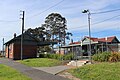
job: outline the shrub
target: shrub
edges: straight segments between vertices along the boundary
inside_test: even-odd
[[[52,58],[51,56],[52,59],[56,59],[60,60],[61,59],[61,55],[57,54],[52,54]],[[50,53],[50,55],[51,55],[51,54]]]
[[[73,58],[73,54],[69,53],[71,54],[67,54],[63,56],[63,59],[66,60],[72,60]]]
[[[45,58],[45,55],[43,54],[39,54],[40,59],[41,58]]]
[[[112,62],[116,62],[120,61],[120,53],[116,52],[115,52],[111,53],[111,54],[109,58],[109,61]]]
[[[96,61],[102,62],[107,61],[108,61],[111,54],[111,52],[104,52],[102,53],[94,54],[92,57],[93,60]]]

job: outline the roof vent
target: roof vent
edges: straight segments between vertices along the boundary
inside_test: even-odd
[[[14,39],[16,37],[16,33],[14,33]]]

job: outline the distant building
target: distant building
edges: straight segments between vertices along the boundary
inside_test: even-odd
[[[39,38],[41,39],[36,38],[32,35],[29,33],[24,33],[23,36],[23,57],[22,55],[23,59],[28,58],[33,58],[37,57],[37,47],[40,46],[48,45],[52,44],[52,42],[44,41],[44,37]],[[20,35],[16,37],[16,35],[14,35],[14,38],[5,43],[5,49],[6,57],[12,59],[16,59],[14,60],[18,59],[21,59],[21,35]]]
[[[87,56],[89,55],[88,51],[89,53],[89,42],[91,39],[91,53],[93,54],[106,51],[113,51],[117,52],[120,51],[120,48],[119,41],[116,36],[109,37],[103,38],[94,38],[92,37],[90,38],[86,36],[80,41],[78,42],[73,42],[68,45],[64,46],[61,47],[63,48],[67,51],[65,52],[71,53],[71,52],[75,54],[75,55],[82,56]]]
[[[57,48],[53,50],[56,52],[54,53],[63,55],[67,52],[64,53],[64,49],[62,48],[58,49],[60,48]]]

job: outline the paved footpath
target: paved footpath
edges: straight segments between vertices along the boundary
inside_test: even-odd
[[[60,66],[48,67],[33,67],[33,68],[46,72],[54,75],[58,74],[58,73],[68,69],[70,69],[74,67],[72,66],[63,65],[62,67],[62,65]]]
[[[64,78],[60,76],[51,74],[49,73],[47,73],[43,71],[29,67],[19,63],[20,62],[16,62],[12,60],[8,59],[0,58],[0,64],[4,64],[13,68],[14,68],[24,74],[30,77],[31,78],[33,79],[31,80],[70,80],[65,78]]]

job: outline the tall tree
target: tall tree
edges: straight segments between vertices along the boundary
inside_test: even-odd
[[[66,19],[59,14],[57,13],[52,13],[48,15],[45,19],[45,24],[42,25],[42,27],[45,27],[46,31],[48,31],[51,35],[51,39],[55,41],[55,40],[58,41],[59,44],[61,45],[65,45],[65,39],[67,35],[68,35],[66,31],[67,29],[67,24],[66,26],[67,22]]]

